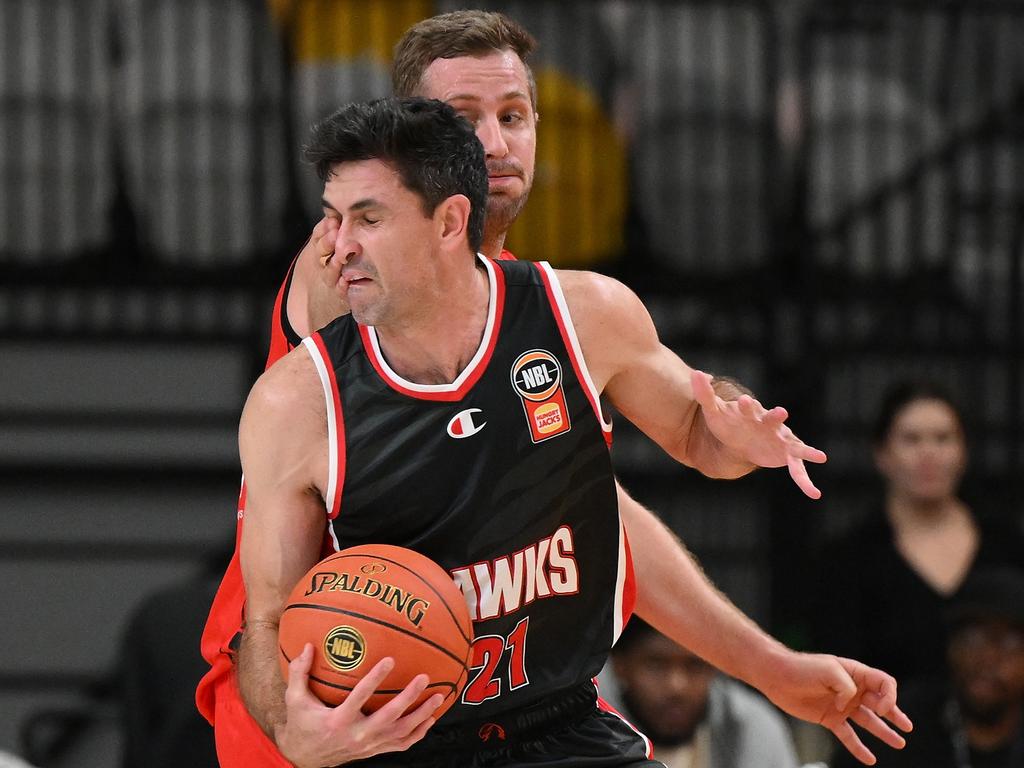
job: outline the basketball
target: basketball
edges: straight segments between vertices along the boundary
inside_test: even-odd
[[[313,643],[314,655],[309,680],[310,691],[327,704],[340,704],[362,677],[383,657],[391,656],[396,664],[362,709],[366,714],[376,710],[396,695],[418,674],[427,674],[431,682],[411,710],[439,692],[445,699],[434,716],[438,717],[454,704],[466,683],[472,635],[471,619],[462,593],[449,574],[428,557],[402,547],[374,544],[349,548],[328,556],[305,574],[290,593],[279,624],[280,665],[287,680],[289,662],[300,654],[306,642]]]

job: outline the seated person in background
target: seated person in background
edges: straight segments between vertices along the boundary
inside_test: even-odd
[[[817,587],[816,609],[811,619],[816,646],[884,668],[903,683],[917,676],[942,674],[946,663],[944,615],[947,604],[973,569],[987,565],[1006,564],[1024,567],[1024,541],[1019,524],[1010,515],[988,516],[970,507],[958,493],[968,461],[963,416],[946,394],[931,384],[902,383],[893,388],[884,399],[873,435],[875,463],[885,484],[880,503],[864,522],[824,548],[814,583]]]
[[[791,737],[783,717],[765,700],[739,683],[724,676],[697,656],[672,641],[635,616],[630,621],[612,651],[611,666],[614,676],[609,682],[619,689],[619,697],[602,687],[602,695],[622,707],[622,714],[652,740],[655,758],[670,768],[795,768],[798,763]]]
[[[218,765],[212,729],[194,706],[194,691],[207,666],[197,651],[207,612],[234,544],[233,539],[212,554],[194,576],[160,590],[145,598],[133,614],[122,640],[119,665],[123,710],[123,749],[121,768],[214,768]]]
[[[923,680],[901,688],[901,700],[916,726],[903,751],[878,752],[878,768],[1019,768],[1024,765],[1024,571],[1009,567],[982,569],[971,575],[949,606],[948,676]],[[857,764],[837,754],[832,768],[847,768]]]

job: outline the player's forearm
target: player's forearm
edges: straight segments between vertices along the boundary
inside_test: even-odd
[[[634,557],[634,569],[637,582],[637,614],[672,639],[685,646],[728,674],[756,686],[769,658],[787,650],[745,615],[709,581],[696,561],[679,540],[656,516],[620,490],[619,501]]]
[[[242,636],[237,669],[239,689],[248,711],[268,736],[274,738],[276,729],[286,721],[284,694],[285,687],[277,660],[278,646],[276,625],[269,621],[248,622]]]

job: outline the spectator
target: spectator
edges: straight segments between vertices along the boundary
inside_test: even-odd
[[[134,612],[122,640],[119,668],[123,703],[124,740],[121,768],[212,768],[218,765],[212,730],[197,710],[194,699],[195,686],[207,667],[197,651],[206,615],[231,550],[218,547],[198,574],[148,596]]]
[[[739,683],[723,676],[699,657],[675,643],[635,616],[627,626],[612,652],[611,665],[624,715],[652,740],[655,757],[669,768],[794,768],[798,763],[789,731],[781,715],[762,698]]]
[[[894,387],[884,399],[873,437],[875,462],[885,484],[881,504],[864,522],[826,547],[816,583],[820,585],[816,623],[817,646],[883,668],[903,683],[917,676],[943,674],[946,648],[943,614],[948,602],[974,568],[1000,563],[1024,567],[1024,539],[1018,526],[1006,517],[992,518],[972,509],[958,493],[967,462],[967,448],[962,415],[947,395],[933,385],[904,383]]]
[[[916,726],[904,750],[878,753],[878,768],[1018,768],[1024,765],[1024,570],[1008,567],[981,569],[970,576],[949,606],[948,675],[918,682],[901,690],[901,698]],[[833,765],[838,768],[855,765],[839,754]]]

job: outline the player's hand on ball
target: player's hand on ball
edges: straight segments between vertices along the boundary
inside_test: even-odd
[[[308,686],[308,677],[313,658],[313,645],[307,644],[300,655],[290,663],[285,698],[287,721],[276,729],[275,738],[282,754],[298,768],[321,768],[338,765],[382,753],[405,750],[423,738],[435,721],[433,714],[444,700],[440,694],[435,695],[406,715],[405,710],[418,699],[429,683],[427,675],[417,675],[398,695],[371,715],[364,715],[361,709],[393,668],[395,662],[390,657],[382,659],[355,685],[346,700],[336,707],[327,706],[311,693]]]
[[[765,409],[759,401],[747,394],[740,395],[736,400],[725,400],[717,396],[712,386],[712,376],[694,369],[691,373],[691,384],[695,398],[701,407],[703,418],[710,432],[728,449],[743,460],[759,467],[773,468],[787,466],[793,480],[809,498],[820,499],[821,493],[810,479],[804,462],[824,463],[827,457],[823,451],[809,446],[799,439],[785,423],[789,413],[781,407]]]

